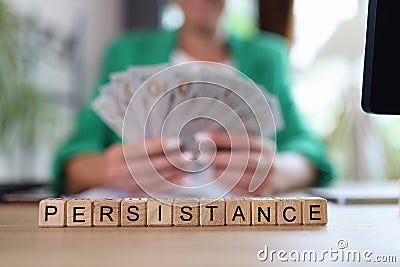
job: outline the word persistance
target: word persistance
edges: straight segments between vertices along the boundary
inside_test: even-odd
[[[272,225],[327,225],[327,201],[322,198],[313,197],[311,198],[238,198],[216,199],[156,199],[136,198],[114,199],[78,199],[50,198],[42,200],[39,205],[39,227],[126,227],[135,226],[140,227],[151,226],[211,226]]]

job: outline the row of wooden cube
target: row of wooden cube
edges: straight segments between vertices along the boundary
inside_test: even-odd
[[[71,199],[52,198],[42,200],[39,205],[39,227],[80,227],[103,226],[125,227],[130,226],[197,226],[266,225],[325,225],[327,221],[327,203],[325,199],[319,198],[240,198],[218,199],[161,199],[163,200],[137,198],[115,199]]]

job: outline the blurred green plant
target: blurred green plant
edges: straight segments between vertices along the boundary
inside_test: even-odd
[[[37,125],[40,118],[41,108],[44,102],[42,97],[32,84],[27,81],[22,68],[19,55],[21,50],[19,33],[20,25],[17,17],[5,2],[0,0],[0,143],[1,151],[8,151],[14,146],[15,142],[27,147],[31,147],[34,143],[37,131]]]
[[[258,27],[257,22],[254,18],[247,16],[247,17],[240,14],[230,13],[229,12],[226,16],[225,21],[226,26],[228,29],[228,31],[236,36],[243,38],[249,38],[255,36],[259,31]]]

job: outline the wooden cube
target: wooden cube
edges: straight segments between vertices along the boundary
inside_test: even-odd
[[[176,226],[198,226],[199,224],[200,211],[199,204],[199,200],[197,199],[175,199],[173,203],[173,225]]]
[[[225,201],[222,199],[208,199],[204,198],[200,200],[200,225],[205,226],[224,226],[225,224]]]
[[[231,225],[250,225],[251,223],[251,214],[250,199],[246,198],[233,198],[231,199],[225,199],[226,211],[226,225],[230,226]]]
[[[147,209],[146,204],[147,206],[147,198],[126,198],[122,200],[121,205],[121,224],[123,227],[132,226],[142,226],[142,227],[146,226]]]
[[[313,197],[309,198],[302,198],[302,214],[303,220],[302,220],[304,225],[326,225],[327,223],[327,203],[326,199],[321,198],[317,197]]]
[[[92,213],[93,209],[93,201],[90,199],[70,199],[67,203],[67,226],[70,227],[91,227],[93,224],[93,217]]]
[[[69,199],[55,198],[48,198],[40,201],[39,206],[39,227],[64,227],[66,224],[66,204]]]
[[[96,226],[111,227],[118,227],[120,224],[120,204],[122,199],[115,198],[113,199],[108,198],[106,199],[100,199],[94,200],[93,205],[93,226],[98,227]]]
[[[171,199],[159,199],[161,200],[153,199],[149,199],[147,202],[147,225],[150,226],[172,226],[172,207],[173,203]]]
[[[302,208],[301,201],[303,200],[296,198],[276,198],[277,203],[277,224],[280,225],[301,225],[302,221]]]
[[[276,225],[276,202],[274,199],[270,198],[253,198],[252,197],[251,202],[252,226],[253,225]]]

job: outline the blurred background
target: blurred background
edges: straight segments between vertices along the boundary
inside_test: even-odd
[[[46,183],[51,181],[51,169],[53,157],[58,146],[70,132],[75,115],[92,91],[102,54],[109,41],[123,32],[140,28],[179,28],[184,18],[179,8],[169,1],[151,0],[0,0],[0,184],[20,182],[33,182]],[[228,0],[222,23],[226,30],[241,37],[250,37],[260,31],[269,31],[285,36],[291,44],[290,58],[292,67],[293,93],[301,111],[306,117],[310,125],[326,144],[331,158],[337,170],[338,181],[383,181],[400,177],[400,139],[395,137],[400,128],[400,119],[390,116],[373,116],[364,114],[360,107],[367,5],[367,0]]]

